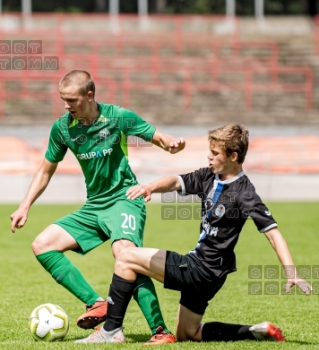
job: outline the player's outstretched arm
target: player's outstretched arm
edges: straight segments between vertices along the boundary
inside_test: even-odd
[[[57,163],[52,163],[45,159],[44,160],[38,171],[36,172],[34,177],[30,185],[26,195],[19,207],[10,217],[11,221],[11,231],[14,232],[16,228],[20,229],[24,226],[27,220],[29,210],[31,206],[36,200],[43,192],[47,186],[49,182],[57,167]]]
[[[162,193],[169,192],[182,189],[181,188],[180,182],[177,176],[167,176],[169,177],[164,177],[147,184],[143,185],[137,185],[132,187],[127,190],[126,194],[129,199],[135,199],[141,196],[143,196],[146,202],[150,201],[152,193]]]
[[[165,150],[173,154],[177,153],[185,148],[185,140],[182,138],[175,138],[171,135],[165,134],[157,130],[156,130],[152,140],[152,143]]]
[[[301,291],[306,295],[310,295],[312,290],[311,284],[304,280],[299,277],[291,256],[289,249],[285,240],[277,228],[273,228],[266,232],[265,234],[272,246],[276,252],[279,259],[285,271],[287,278],[286,289],[286,293],[289,293],[291,288],[295,285],[298,286]]]

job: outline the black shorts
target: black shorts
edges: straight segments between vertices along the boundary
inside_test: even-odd
[[[208,301],[210,301],[220,289],[226,280],[227,274],[219,278],[214,277],[208,270],[194,255],[189,254],[185,255],[181,255],[175,252],[167,251],[165,269],[164,284],[164,288],[176,290],[181,292],[180,304],[197,314],[203,315],[208,305]]]

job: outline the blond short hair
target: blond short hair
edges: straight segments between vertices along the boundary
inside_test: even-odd
[[[95,96],[95,84],[93,79],[91,75],[87,72],[83,70],[73,70],[69,72],[60,80],[59,87],[64,87],[72,85],[75,85],[79,87],[79,93],[82,95],[86,95],[89,91],[93,91],[93,96]]]
[[[214,142],[218,143],[220,147],[224,150],[227,156],[230,156],[234,151],[239,155],[237,160],[239,164],[243,164],[248,149],[249,141],[249,133],[247,129],[246,129],[244,125],[234,124],[229,124],[219,128],[209,131],[208,135],[208,139],[210,143]]]

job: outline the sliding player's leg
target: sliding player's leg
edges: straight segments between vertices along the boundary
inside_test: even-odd
[[[141,247],[142,245],[146,214],[144,200],[141,198],[137,200],[125,200],[117,202],[111,209],[112,213],[111,217],[114,220],[108,220],[108,227],[111,231],[112,249],[116,260],[120,256],[123,249]],[[151,330],[153,336],[157,335],[157,339],[164,336],[159,336],[159,332],[162,334],[171,334],[164,321],[159,302],[153,281],[147,276],[139,274],[135,274],[128,279],[137,281],[136,282],[133,294],[135,300],[138,304]],[[172,336],[169,341],[172,342]]]
[[[226,278],[223,278],[216,281],[215,286],[207,293],[189,289],[181,292],[181,297],[178,315],[176,334],[178,341],[203,341],[207,342],[212,341],[230,341],[253,340],[260,340],[283,341],[284,337],[280,328],[269,322],[265,322],[254,325],[234,324],[218,322],[211,322],[201,323],[205,310],[208,305],[208,301],[212,299],[216,293],[220,290]]]
[[[139,275],[136,283],[136,273],[132,272],[128,278],[123,278],[116,274],[116,267],[113,277],[108,298],[108,313],[103,329],[99,329],[89,337],[78,341],[82,343],[88,343],[103,342],[103,336],[105,339],[104,343],[117,341],[118,337],[113,335],[122,330],[123,321],[128,304],[133,294],[137,301],[152,331],[153,336],[147,344],[150,345],[170,342],[171,343],[176,341],[175,337],[170,333],[165,324],[160,308],[157,296],[153,283],[149,277]],[[106,223],[103,229],[111,231],[112,248],[116,261],[115,267],[117,266],[117,260],[121,258],[123,251],[131,251],[140,250],[135,246],[142,246],[143,232],[145,220],[144,203],[140,201],[121,201],[112,207],[113,213],[108,212],[108,216],[99,220]],[[165,255],[163,255],[163,263],[165,263]],[[125,339],[123,334],[122,340]]]

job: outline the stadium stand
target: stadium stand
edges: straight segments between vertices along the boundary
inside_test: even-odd
[[[6,63],[5,58],[11,59],[11,69],[2,69],[0,100],[0,123],[27,123],[34,119],[41,123],[49,123],[62,113],[63,109],[57,89],[57,83],[65,72],[76,68],[90,70],[98,85],[98,99],[125,106],[147,115],[150,121],[160,119],[162,124],[193,123],[192,115],[196,112],[196,123],[204,125],[208,120],[217,122],[222,114],[225,121],[240,121],[252,124],[274,124],[315,122],[314,87],[316,79],[311,61],[289,63],[289,57],[298,55],[298,49],[283,50],[281,42],[263,38],[251,40],[242,36],[241,22],[237,18],[229,19],[222,16],[151,16],[147,17],[91,15],[38,14],[26,17],[15,14],[4,14],[0,26],[0,40],[12,43],[12,51],[6,53],[2,45],[0,60],[2,68]],[[38,55],[15,53],[13,44],[36,40],[42,43],[42,52]]]
[[[85,69],[91,72],[97,82],[97,100],[122,105],[135,111],[152,123],[165,126],[178,125],[178,134],[186,137],[188,148],[168,168],[165,153],[149,147],[136,147],[130,143],[130,163],[141,183],[169,172],[182,173],[188,171],[190,161],[192,169],[206,165],[203,155],[207,150],[206,129],[233,121],[253,126],[249,152],[244,170],[254,175],[260,193],[267,199],[314,199],[319,196],[312,189],[318,187],[318,150],[319,69],[319,18],[314,20],[268,19],[261,23],[248,19],[226,18],[222,16],[153,16],[142,18],[131,16],[40,14],[24,17],[15,13],[2,15],[0,22],[0,186],[1,200],[8,202],[19,201],[41,161],[47,145],[47,138],[52,121],[65,112],[57,87],[62,75],[72,69]],[[61,201],[62,188],[73,194],[73,201],[83,201],[79,191],[84,185],[77,160],[68,152],[65,159],[57,169],[58,179],[43,201]],[[36,54],[22,52],[23,43],[42,43],[41,51]],[[6,58],[12,62],[10,68],[6,67]],[[10,45],[10,52],[6,51],[6,43]],[[187,125],[193,126],[187,135]],[[310,186],[299,186],[300,181]]]

